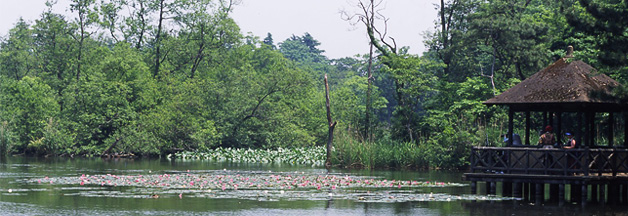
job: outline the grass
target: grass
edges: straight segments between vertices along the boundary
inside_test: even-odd
[[[349,136],[340,134],[334,141],[333,163],[346,168],[366,168],[370,169],[379,168],[427,168],[429,165],[427,156],[421,152],[425,151],[420,146],[413,143],[405,142],[398,142],[385,140],[381,140],[373,142],[364,142]]]

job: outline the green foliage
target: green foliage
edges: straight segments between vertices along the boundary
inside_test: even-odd
[[[0,73],[7,78],[11,78],[18,80],[27,75],[35,69],[34,53],[29,50],[33,42],[33,38],[30,37],[32,31],[29,26],[24,20],[20,19],[10,31],[7,39],[0,44]]]
[[[63,127],[59,126],[59,123],[50,118],[47,123],[43,131],[43,135],[40,139],[31,140],[27,146],[26,151],[39,155],[49,154],[56,155],[64,153],[73,153],[71,152],[66,152],[69,150],[73,143],[75,136],[71,134]]]
[[[308,33],[306,33],[302,36],[296,36],[294,35],[283,42],[279,43],[279,49],[284,56],[289,59],[298,62],[321,63],[327,63],[327,58],[321,54],[324,52],[316,47],[321,44]]]
[[[12,150],[16,152],[24,152],[26,149],[26,144],[34,140],[38,140],[42,138],[44,129],[48,120],[53,117],[59,114],[59,106],[55,99],[54,93],[51,88],[47,85],[39,78],[35,77],[25,76],[19,81],[7,80],[1,84],[0,88],[3,95],[0,99],[0,104],[3,104],[2,119],[6,119],[9,123],[12,133],[16,134],[18,138],[18,142],[12,145]]]
[[[11,129],[9,126],[7,121],[3,121],[1,122],[0,123],[0,156],[3,156],[10,151],[12,143],[13,143],[16,138],[15,137],[10,129]]]
[[[596,43],[594,44],[598,51],[597,56],[600,62],[606,66],[615,67],[627,66],[628,60],[625,50],[628,49],[628,36],[626,33],[628,29],[628,21],[624,18],[628,11],[628,4],[624,1],[579,0],[567,6],[568,8],[566,15],[569,24],[574,27],[574,30],[595,38]]]
[[[408,50],[378,37],[374,26],[367,26],[367,33],[378,53],[371,63],[366,55],[329,60],[319,48],[320,42],[308,33],[275,43],[270,32],[262,42],[257,37],[241,35],[238,25],[230,16],[233,1],[170,1],[158,0],[116,1],[74,1],[70,5],[71,18],[52,12],[51,5],[32,25],[21,19],[0,42],[0,142],[0,152],[41,154],[68,154],[99,155],[105,152],[141,155],[165,155],[177,152],[207,152],[238,147],[237,154],[267,154],[242,149],[284,149],[319,146],[326,142],[328,125],[326,116],[323,74],[329,74],[332,120],[338,122],[334,160],[346,166],[378,167],[457,168],[466,166],[470,147],[474,145],[501,145],[500,135],[505,133],[506,110],[500,108],[483,106],[482,102],[511,87],[565,54],[565,46],[572,45],[576,48],[575,57],[593,65],[623,83],[628,82],[625,53],[626,41],[625,4],[592,0],[565,1],[459,0],[441,1],[437,31],[425,38],[430,49],[421,56],[408,54]]]

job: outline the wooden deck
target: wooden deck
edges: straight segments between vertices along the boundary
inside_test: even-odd
[[[565,185],[569,185],[572,190],[572,201],[575,194],[584,205],[588,200],[593,201],[601,200],[614,203],[617,201],[628,202],[628,149],[622,148],[548,149],[544,149],[532,147],[473,147],[471,154],[470,173],[463,174],[463,180],[471,181],[472,193],[476,192],[477,182],[486,182],[486,192],[495,195],[497,183],[501,183],[504,196],[511,196],[535,199],[543,201],[545,184],[550,184],[550,196],[560,201],[564,201],[564,191]],[[607,197],[605,191],[609,191]]]

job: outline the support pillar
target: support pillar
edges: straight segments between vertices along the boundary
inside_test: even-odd
[[[513,186],[513,196],[517,198],[522,198],[522,183],[515,182]]]
[[[505,197],[511,197],[512,195],[512,182],[502,182],[502,196]]]
[[[507,136],[509,137],[507,145],[510,147],[513,143],[514,125],[514,112],[512,108],[513,107],[509,107],[508,118],[508,132]]]
[[[530,184],[528,183],[523,183],[523,199],[526,200],[530,200],[529,194],[530,190],[529,191]]]
[[[531,124],[530,111],[526,111],[525,114],[525,121],[526,126],[525,137],[525,145],[530,145],[530,132]]]
[[[623,203],[628,203],[628,184],[622,184],[622,199]]]
[[[560,184],[558,185],[559,187],[558,196],[557,200],[558,198],[559,205],[563,205],[565,201],[565,184]]]
[[[580,184],[573,184],[572,187],[572,191],[571,189],[572,195],[572,201],[575,202],[580,202],[582,194],[581,193],[581,189],[582,185]]]
[[[474,195],[477,193],[477,183],[476,181],[472,181],[471,184],[471,194]]]
[[[598,186],[600,185],[596,184],[592,184],[591,187],[591,202],[596,203],[598,202]]]
[[[580,201],[582,206],[585,206],[587,202],[587,185],[585,182],[583,185],[582,183],[581,190],[581,197]]]
[[[617,205],[618,204],[617,202],[619,198],[619,189],[620,189],[618,184],[615,184],[612,182],[608,184],[608,202],[613,205]]]
[[[607,136],[608,142],[609,140],[608,146],[613,147],[614,143],[614,128],[613,130],[614,122],[614,116],[613,112],[609,112],[608,121],[608,138]]]
[[[563,133],[562,126],[562,112],[556,112],[556,116],[557,120],[556,123],[557,129],[555,133],[557,142],[559,142],[560,143],[562,139],[561,139],[564,132]]]
[[[559,201],[560,197],[559,193],[559,184],[550,184],[549,188],[550,194],[550,199],[549,197],[550,202],[554,202]],[[564,188],[564,185],[563,186]],[[564,191],[563,192],[564,194]]]
[[[535,186],[535,202],[538,206],[539,205],[544,201],[544,184],[540,183],[536,183]]]
[[[490,194],[496,195],[496,184],[498,183],[494,182],[490,182]]]
[[[623,112],[624,122],[624,147],[628,147],[628,112]]]
[[[600,184],[599,187],[599,201],[603,206],[606,202],[606,192],[605,194],[606,185],[604,184]]]
[[[530,190],[529,194],[530,200],[534,200],[535,202],[536,194],[536,185],[533,183],[529,183],[529,188]]]

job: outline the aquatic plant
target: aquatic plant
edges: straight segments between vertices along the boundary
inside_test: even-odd
[[[158,174],[150,173],[146,175],[137,174],[131,175],[102,174],[96,175],[81,174],[76,176],[48,177],[27,180],[28,183],[47,187],[56,185],[66,188],[79,189],[71,195],[119,197],[132,198],[169,198],[182,199],[190,197],[211,198],[228,198],[249,199],[263,201],[273,201],[281,199],[294,200],[306,200],[347,199],[363,202],[439,201],[495,199],[487,196],[480,197],[452,195],[432,192],[429,188],[456,187],[467,186],[463,184],[432,181],[402,180],[391,180],[368,176],[356,176],[337,174],[324,174],[297,172],[280,172],[214,170],[210,171],[195,171],[162,173]]]
[[[203,160],[224,161],[250,163],[276,163],[293,164],[317,166],[323,166],[325,158],[326,151],[324,147],[310,147],[278,148],[274,150],[268,149],[252,149],[248,148],[244,149],[232,148],[222,148],[221,147],[203,152],[181,152],[169,155],[168,158],[173,159],[196,159]]]

